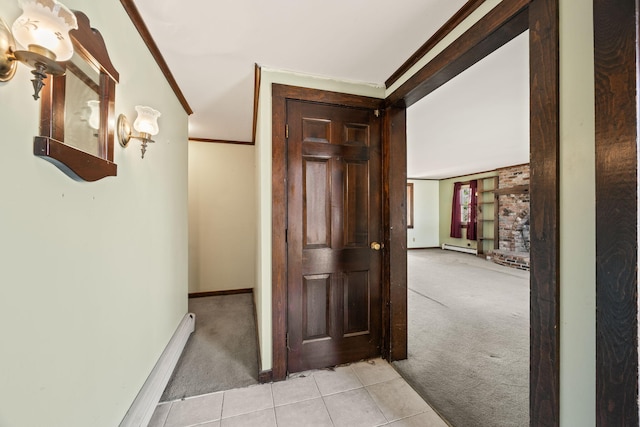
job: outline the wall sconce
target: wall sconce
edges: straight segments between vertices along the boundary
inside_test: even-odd
[[[75,14],[65,6],[54,0],[19,0],[20,5],[24,13],[15,21],[10,32],[5,22],[0,19],[0,81],[10,81],[16,72],[17,64],[16,60],[24,63],[35,69],[30,72],[35,76],[32,81],[34,90],[33,98],[37,100],[47,74],[56,75],[64,75],[66,67],[63,62],[69,60],[73,54],[73,44],[69,36],[69,31],[78,28]],[[15,41],[21,46],[27,50],[16,50]]]
[[[129,122],[125,115],[120,114],[117,121],[118,135],[120,143],[123,147],[127,147],[130,139],[133,138],[141,140],[141,151],[143,159],[147,148],[147,144],[155,142],[150,138],[159,132],[157,120],[161,113],[151,107],[143,106],[136,106],[135,108],[138,115],[133,125],[134,128],[140,135],[133,135]]]

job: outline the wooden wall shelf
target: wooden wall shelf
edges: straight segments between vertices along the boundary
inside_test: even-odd
[[[494,192],[495,194],[500,195],[517,194],[521,194],[528,193],[529,191],[529,186],[530,185],[527,184],[523,185],[513,186],[511,187],[498,189],[498,190]]]
[[[477,213],[476,217],[477,221],[477,252],[479,256],[484,256],[489,250],[498,248],[499,241],[498,236],[499,232],[498,215],[497,194],[500,190],[498,188],[499,180],[498,176],[478,179],[478,184],[477,191],[478,195],[477,206]]]

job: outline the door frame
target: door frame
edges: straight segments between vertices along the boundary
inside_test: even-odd
[[[399,110],[410,106],[529,28],[530,74],[530,184],[532,218],[531,231],[530,330],[530,384],[529,409],[531,426],[559,426],[559,351],[560,345],[559,298],[559,20],[557,0],[505,0],[499,4],[408,80],[386,99],[386,105],[395,109],[395,116],[401,115]],[[406,246],[390,245],[391,270],[400,275],[400,267],[393,260],[404,263],[404,286],[392,280],[391,307],[397,305],[402,308],[390,313],[391,360],[401,359],[406,353],[406,302]],[[400,170],[406,170],[406,159],[391,159],[389,183],[390,198],[403,192],[406,184],[400,184]],[[395,239],[406,242],[406,220],[403,212],[391,212],[390,223]],[[406,146],[406,135],[386,129],[391,138],[388,145],[396,147]]]
[[[504,0],[411,77],[384,100],[383,143],[383,221],[386,249],[383,260],[383,303],[383,352],[390,361],[407,358],[407,269],[406,224],[406,108],[413,104],[526,30],[530,29],[530,191],[532,195],[530,330],[530,426],[558,426],[560,417],[559,394],[559,351],[560,345],[559,296],[559,17],[557,0]],[[272,220],[273,380],[284,379],[287,372],[286,349],[286,202],[286,165],[285,138],[286,98],[333,103],[354,102],[350,95],[284,86],[273,85],[272,172]],[[376,99],[369,99],[371,104],[381,103]]]
[[[285,127],[287,115],[286,106],[287,100],[294,100],[305,101],[350,107],[363,108],[374,110],[382,108],[383,100],[374,98],[278,84],[272,84],[272,301],[273,357],[272,380],[281,380],[286,378],[287,370],[287,345],[286,341],[287,321],[287,248],[286,241],[287,217],[287,140],[285,132]],[[385,322],[383,313],[382,335],[384,348],[384,329]],[[383,306],[385,302],[384,277],[383,277]],[[384,217],[382,221],[383,230],[387,228]],[[381,183],[384,187],[384,175]],[[383,257],[383,272],[385,262]]]

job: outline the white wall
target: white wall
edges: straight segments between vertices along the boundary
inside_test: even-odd
[[[252,288],[255,282],[256,229],[255,188],[255,146],[221,143],[205,143],[191,141],[189,148],[189,293]]]
[[[413,183],[414,191],[414,227],[407,230],[407,248],[418,248],[439,247],[439,184],[438,180],[415,180],[409,179],[407,183]]]
[[[0,297],[0,426],[5,427],[113,427],[119,424],[187,309],[187,116],[118,1],[65,0],[66,6],[85,12],[104,37],[113,63],[120,73],[115,110],[133,119],[135,104],[151,105],[161,111],[160,132],[142,160],[138,142],[133,140],[127,150],[115,143],[115,158],[119,175],[91,183],[73,181],[50,163],[32,155],[33,136],[39,134],[39,102],[33,101],[29,70],[21,64],[13,81],[0,84],[0,125],[3,130],[0,160]],[[1,16],[10,24],[22,13],[15,0],[0,0]]]

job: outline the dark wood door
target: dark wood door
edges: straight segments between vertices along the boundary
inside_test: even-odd
[[[382,308],[381,303],[381,268],[382,260],[381,239],[381,120],[373,110],[287,100],[288,140],[287,200],[288,312],[288,372],[326,367],[379,355],[381,351]]]

